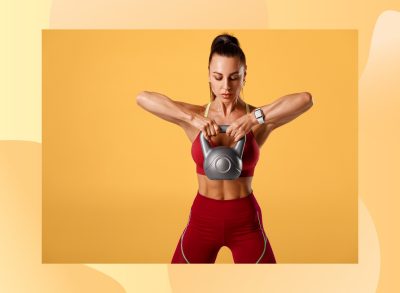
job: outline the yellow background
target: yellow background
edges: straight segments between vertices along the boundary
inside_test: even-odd
[[[136,94],[143,90],[162,92],[172,98],[195,104],[208,103],[207,63],[210,44],[219,31],[67,31],[47,31],[43,34],[43,261],[47,263],[80,262],[109,262],[170,263],[174,250],[187,221],[190,207],[197,190],[197,179],[190,151],[191,144],[182,129],[146,112],[136,104]],[[308,90],[313,95],[314,105],[306,114],[275,130],[263,147],[253,181],[253,190],[263,210],[263,221],[278,263],[357,263],[357,72],[357,31],[229,31],[239,38],[247,58],[248,73],[244,99],[250,104],[260,106],[270,103],[281,95]],[[233,263],[230,252],[218,258],[218,263]]]
[[[2,291],[11,292],[198,292],[247,292],[399,292],[400,286],[397,281],[400,239],[393,230],[400,219],[399,185],[395,175],[399,173],[400,159],[399,153],[400,141],[396,135],[400,122],[398,114],[400,90],[398,79],[400,72],[400,31],[400,3],[396,0],[370,1],[328,1],[306,0],[289,2],[256,0],[246,1],[163,1],[155,0],[151,2],[115,0],[100,0],[72,1],[59,0],[51,1],[8,0],[0,2],[0,29],[4,42],[0,49],[0,58],[3,69],[0,73],[0,200],[1,265],[0,270]],[[45,28],[69,29],[78,28],[102,29],[106,28],[131,29],[155,28],[170,29],[224,29],[234,28],[271,29],[357,29],[359,41],[359,146],[359,196],[358,201],[359,219],[359,264],[284,265],[268,266],[205,265],[191,266],[179,265],[103,264],[50,265],[41,263],[41,186],[41,30]]]

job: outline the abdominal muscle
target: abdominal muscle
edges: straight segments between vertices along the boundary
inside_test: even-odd
[[[252,191],[251,183],[253,177],[240,177],[234,180],[214,180],[208,179],[207,175],[197,174],[199,186],[198,191],[201,194],[212,199],[223,200],[229,200],[241,198],[248,196]]]

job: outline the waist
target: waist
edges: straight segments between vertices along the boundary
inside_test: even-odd
[[[252,187],[251,185],[253,177],[240,177],[234,180],[213,180],[209,179],[206,175],[197,174],[198,180],[198,192],[202,195],[209,198],[217,200],[232,200],[242,198],[249,195],[252,191]]]
[[[227,200],[219,200],[210,198],[203,194],[197,192],[196,196],[193,202],[191,209],[191,213],[194,218],[192,219],[201,218],[203,219],[208,218],[227,218],[231,217],[237,219],[254,215],[256,212],[255,198],[253,192],[251,192],[244,197]]]

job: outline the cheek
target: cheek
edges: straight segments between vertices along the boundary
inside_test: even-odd
[[[220,87],[220,83],[214,81],[214,82],[211,83],[211,87],[214,89],[219,88]]]
[[[219,85],[215,83],[211,83],[211,90],[214,92],[218,91],[219,86],[217,86]]]
[[[235,81],[233,84],[234,87],[238,90],[240,90],[241,89],[241,85],[240,81],[235,82],[237,81]]]

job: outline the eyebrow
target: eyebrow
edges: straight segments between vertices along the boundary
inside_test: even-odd
[[[236,71],[230,74],[231,75],[235,74],[240,72],[239,71]],[[222,75],[222,73],[216,72],[215,71],[212,73],[216,73]]]

